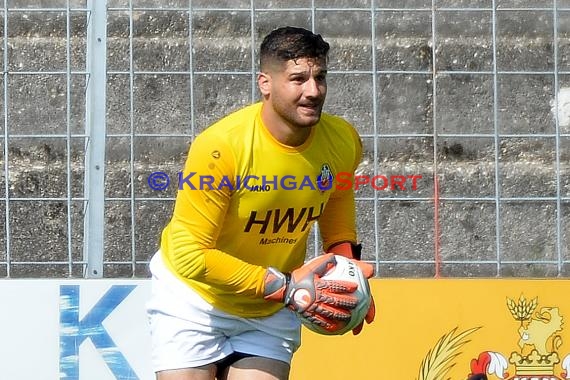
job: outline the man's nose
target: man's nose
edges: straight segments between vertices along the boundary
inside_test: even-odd
[[[310,77],[305,83],[304,94],[307,97],[318,97],[321,93],[321,91],[317,82],[315,78]]]

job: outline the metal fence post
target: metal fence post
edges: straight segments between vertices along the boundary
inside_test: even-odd
[[[88,0],[89,17],[87,31],[87,66],[88,78],[86,100],[86,132],[87,136],[85,158],[85,176],[84,193],[86,200],[84,222],[84,258],[86,265],[84,274],[85,278],[99,278],[103,276],[104,239],[105,155],[106,117],[106,46],[107,0]]]

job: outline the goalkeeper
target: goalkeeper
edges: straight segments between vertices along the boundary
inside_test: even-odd
[[[152,339],[152,364],[158,380],[288,380],[291,359],[300,344],[300,323],[294,313],[299,313],[332,332],[350,318],[350,311],[356,304],[353,283],[324,281],[320,277],[335,265],[334,253],[360,260],[360,252],[355,229],[355,207],[353,190],[335,190],[334,175],[341,172],[354,173],[361,156],[361,141],[354,128],[342,118],[321,112],[327,91],[327,57],[329,46],[320,36],[301,28],[285,27],[274,30],[263,41],[260,48],[260,71],[257,80],[262,99],[227,116],[205,130],[191,144],[171,219],[162,234],[160,249],[151,260],[152,294],[147,306]],[[306,243],[311,227],[317,220],[326,254],[305,266]],[[282,178],[290,180],[312,178],[314,182],[291,190],[282,188]],[[374,273],[371,265],[358,261],[368,279]],[[310,298],[293,296],[296,289],[305,289]],[[372,305],[366,319],[369,324],[375,316]],[[353,331],[360,332],[362,324]]]

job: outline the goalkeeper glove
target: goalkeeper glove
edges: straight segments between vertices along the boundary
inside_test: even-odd
[[[266,273],[264,283],[264,299],[273,301],[281,302],[310,321],[329,331],[334,331],[345,325],[351,317],[350,310],[357,306],[357,298],[351,294],[357,289],[357,284],[349,281],[325,280],[321,278],[337,264],[333,254],[325,254],[314,259],[289,274],[281,272],[271,266]]]
[[[359,261],[361,257],[361,252],[362,246],[359,244],[353,244],[349,242],[342,242],[342,243],[335,245],[329,249],[328,253],[332,253],[344,256],[353,260],[360,268],[367,279],[368,279],[374,276],[374,268],[369,264]],[[369,324],[372,323],[375,317],[375,306],[374,299],[371,294],[371,303],[364,320]],[[353,335],[357,335],[362,331],[364,321],[352,330]]]

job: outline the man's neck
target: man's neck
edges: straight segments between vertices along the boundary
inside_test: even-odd
[[[263,123],[271,135],[281,144],[292,147],[296,147],[301,145],[306,142],[310,135],[313,127],[301,127],[293,126],[288,123],[268,107],[262,107],[261,116]]]

